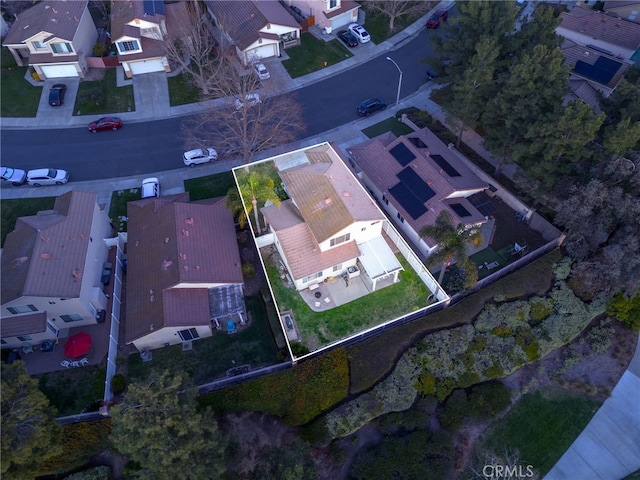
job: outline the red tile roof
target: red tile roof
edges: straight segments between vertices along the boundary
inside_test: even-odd
[[[626,20],[616,16],[608,15],[604,13],[579,7],[574,7],[571,11],[561,13],[561,22],[560,27],[586,35],[596,40],[600,40],[632,50],[636,50],[640,45],[640,24]]]

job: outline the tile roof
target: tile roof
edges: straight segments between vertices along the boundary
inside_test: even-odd
[[[569,65],[572,70],[571,75],[586,79],[591,82],[595,82],[609,89],[614,89],[627,72],[631,65],[611,55],[608,55],[598,50],[591,47],[581,45],[566,38],[561,47],[562,52],[565,58],[565,63]],[[600,58],[605,58],[618,63],[621,65],[619,69],[606,84],[600,83],[593,79],[585,77],[573,70],[577,62],[583,62],[590,65],[594,65]]]
[[[187,308],[181,302],[186,298],[198,301],[198,305],[192,306],[193,314],[204,311],[204,306],[209,304],[207,289],[200,293],[170,292],[173,287],[180,285],[184,287],[217,284],[241,284],[243,280],[234,222],[231,212],[226,207],[224,197],[197,202],[189,202],[188,193],[136,201],[128,203],[128,276],[131,281],[127,285],[127,343],[149,333],[152,324],[155,330],[166,326],[168,322],[176,322],[181,308]],[[194,316],[193,321],[200,317]]]
[[[13,337],[21,335],[26,335],[46,332],[46,312],[35,312],[31,314],[16,316],[10,316],[2,317],[0,328],[2,337]]]
[[[623,47],[628,49],[635,50],[640,46],[640,24],[626,20],[616,16],[608,15],[604,13],[579,7],[574,7],[570,12],[561,12],[561,23],[559,27],[586,35],[596,40],[600,40],[615,45]]]
[[[413,229],[417,232],[424,226],[433,224],[441,210],[446,209],[450,211],[458,222],[466,224],[485,222],[485,217],[466,201],[459,197],[464,197],[466,192],[473,192],[488,188],[487,184],[474,174],[435,134],[426,128],[390,141],[390,136],[385,134],[349,148],[348,151],[360,169],[379,190],[384,193]],[[398,173],[410,169],[436,194],[422,204],[427,208],[425,212],[414,220],[397,199],[390,193],[390,189],[399,183]],[[389,152],[400,144],[404,144],[403,150],[410,152],[409,157],[413,156],[412,160],[403,165]],[[462,203],[472,215],[461,218],[450,207],[451,202],[445,199],[455,198],[457,203]],[[440,157],[460,175],[451,177],[434,159]],[[426,146],[420,149],[411,141],[412,137],[416,143]]]
[[[25,295],[42,296],[55,296],[71,298],[79,297],[93,219],[94,209],[96,205],[96,193],[71,191],[56,198],[53,210],[38,212],[36,216],[20,217],[17,221],[14,231],[7,234],[1,258],[2,273],[0,293],[2,304]]]
[[[164,19],[166,15],[158,14],[144,14],[143,0],[111,0],[111,37],[114,41],[125,35],[140,38],[140,29],[134,25],[127,25],[137,19],[147,21],[159,25]]]
[[[300,26],[284,7],[276,0],[240,0],[236,1],[216,0],[205,0],[206,5],[218,22],[230,36],[240,50],[244,50],[252,44],[262,38],[266,38],[278,40],[280,36],[260,31],[270,24],[287,26],[298,30]]]
[[[339,8],[330,12],[323,11],[324,16],[329,19],[333,18],[342,14],[360,7],[360,6],[357,2],[350,0],[342,0]]]
[[[41,32],[48,32],[51,36],[69,41],[73,40],[83,14],[88,4],[88,0],[46,0],[36,4],[19,15],[4,40],[3,44],[19,44]]]

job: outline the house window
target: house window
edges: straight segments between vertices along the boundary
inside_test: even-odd
[[[33,48],[37,50],[42,50],[47,48],[45,44],[43,42],[39,41],[33,41],[32,44]]]
[[[339,0],[329,0],[329,9],[337,8]]]
[[[307,283],[321,277],[323,273],[322,271],[308,276],[307,276],[302,279],[303,283]]]
[[[83,320],[82,316],[78,314],[71,314],[69,315],[61,315],[60,317],[63,321],[67,323],[72,322]]]
[[[7,309],[13,314],[20,314],[34,312],[39,310],[33,305],[23,305],[25,306],[8,307]]]
[[[336,272],[342,270],[342,263],[338,264],[334,266],[333,267],[333,272]]]
[[[334,238],[330,240],[330,246],[333,247],[340,244],[347,242],[350,240],[350,233],[347,233],[347,234]]]
[[[135,51],[139,50],[138,42],[135,40],[131,41],[128,41],[118,42],[118,49],[122,52]]]
[[[405,223],[403,222],[405,221],[403,216],[398,212],[397,214],[397,218],[399,219],[401,223]]]
[[[25,336],[18,336],[17,338],[18,340],[24,342],[33,340],[32,339],[32,337],[28,335],[23,335]]]
[[[383,193],[382,198],[383,202],[387,205],[389,204],[389,202],[387,198],[386,194]]]
[[[70,43],[55,43],[51,45],[52,51],[57,54],[64,54],[73,53],[73,49]]]
[[[196,328],[189,328],[191,329],[181,330],[183,331],[178,331],[178,333],[182,341],[187,341],[199,338],[199,335]]]

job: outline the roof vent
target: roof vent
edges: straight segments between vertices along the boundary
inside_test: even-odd
[[[169,239],[170,241],[169,237],[165,237],[164,242],[165,244],[169,243]]]
[[[80,279],[81,277],[81,272],[79,270],[75,270],[72,272],[72,276],[76,279]]]
[[[41,259],[47,260],[51,259],[51,254],[47,252],[43,252],[45,253],[41,253],[40,256]]]
[[[185,221],[186,224],[189,225],[193,226],[194,225],[194,221],[193,217],[188,217]]]
[[[326,205],[328,205],[332,202],[331,198],[327,198],[324,200],[324,204]]]
[[[182,253],[179,253],[179,258],[184,260],[185,258],[186,260],[186,254]]]
[[[182,235],[188,237],[189,235],[189,231],[185,229],[182,229]]]
[[[172,264],[173,262],[170,260],[165,260],[162,265],[163,270],[167,270]]]
[[[345,197],[349,197],[351,196],[349,192],[348,191],[344,191],[346,192],[343,192],[343,196]]]

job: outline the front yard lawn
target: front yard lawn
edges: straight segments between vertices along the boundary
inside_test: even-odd
[[[376,45],[386,40],[399,32],[416,21],[421,17],[420,16],[412,15],[403,15],[395,19],[393,32],[389,32],[389,17],[373,10],[367,10],[365,19],[366,18],[364,26],[370,35],[372,40]],[[364,6],[366,7],[366,2]]]
[[[19,67],[15,66],[7,68],[3,66],[0,77],[1,88],[0,89],[0,116],[5,117],[35,117],[37,113],[38,107],[42,92],[42,87],[35,87],[25,80],[26,67]]]
[[[4,245],[7,234],[14,230],[16,221],[19,217],[35,215],[38,211],[51,210],[54,206],[56,197],[40,197],[36,198],[14,199],[2,199],[0,235],[1,238],[0,245]],[[3,187],[6,188],[15,188],[13,187]]]
[[[178,75],[167,77],[168,83],[170,103],[171,106],[175,106],[199,102],[201,99],[201,93],[199,89],[187,80],[186,74],[180,73]]]
[[[387,132],[391,131],[394,135],[399,136],[405,135],[413,132],[413,129],[392,117],[391,117],[377,124],[371,126],[361,131],[368,137],[372,138]]]
[[[352,56],[352,55],[337,39],[327,42],[318,39],[311,34],[307,33],[303,33],[301,39],[301,45],[285,50],[290,58],[281,62],[291,77],[295,78],[320,70],[325,67],[338,63]]]
[[[195,178],[184,181],[185,190],[189,192],[190,200],[193,201],[224,196],[226,196],[229,189],[235,186],[233,175],[231,171],[227,171],[218,174]]]
[[[84,81],[80,82],[74,110],[74,115],[96,115],[107,114],[131,111],[135,111],[135,104],[132,84],[118,88],[116,81],[116,68],[106,69],[104,79],[97,81]]]
[[[127,203],[132,201],[141,200],[141,192],[139,188],[132,188],[134,189],[118,190],[113,192],[109,209],[109,216],[116,232],[127,232]]]

